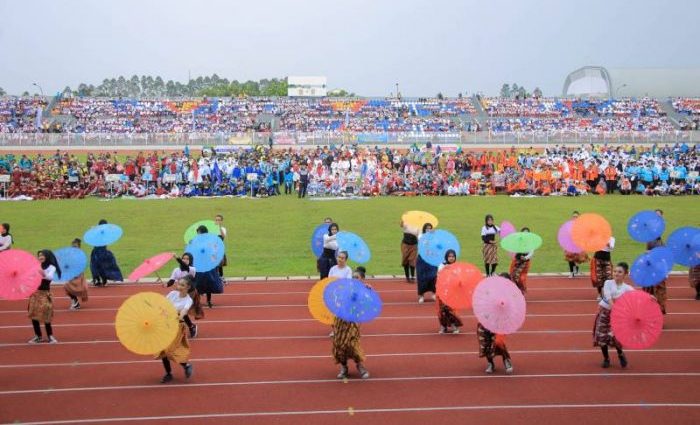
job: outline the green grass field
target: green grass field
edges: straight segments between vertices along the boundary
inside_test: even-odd
[[[16,248],[34,252],[43,248],[55,249],[67,245],[103,218],[124,228],[124,237],[110,248],[115,254],[125,276],[144,259],[162,251],[183,252],[183,232],[189,224],[201,219],[212,219],[217,212],[223,214],[228,231],[227,248],[229,266],[226,270],[227,276],[255,276],[316,275],[315,260],[310,250],[310,236],[314,227],[326,216],[331,216],[341,228],[361,235],[372,249],[372,260],[366,265],[369,274],[403,274],[400,264],[400,216],[404,211],[415,209],[429,211],[440,219],[439,227],[451,231],[459,238],[462,249],[460,259],[481,266],[480,231],[485,213],[493,213],[497,223],[508,219],[518,227],[527,226],[544,238],[544,244],[536,253],[531,268],[532,272],[551,272],[568,270],[555,237],[558,229],[574,210],[600,213],[610,221],[618,243],[612,260],[631,262],[644,248],[642,244],[632,241],[627,234],[626,225],[629,216],[642,209],[663,208],[667,222],[666,236],[674,229],[683,225],[698,225],[697,213],[700,203],[697,197],[665,197],[617,196],[569,198],[452,197],[380,198],[366,200],[314,201],[282,196],[265,199],[187,199],[138,201],[123,199],[104,201],[98,199],[21,202],[0,202],[0,222],[11,223]],[[510,259],[502,250],[500,270],[506,269]],[[164,269],[162,275],[168,274],[175,262]],[[84,244],[87,253],[91,248]]]

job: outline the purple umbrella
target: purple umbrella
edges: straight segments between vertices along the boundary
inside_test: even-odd
[[[573,223],[573,219],[564,223],[560,228],[558,232],[558,241],[560,245],[564,251],[576,254],[584,251],[575,244],[571,236],[572,232]]]

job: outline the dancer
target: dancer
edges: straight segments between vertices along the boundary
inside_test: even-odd
[[[323,258],[323,255],[320,256],[316,258],[316,266],[317,272],[321,272],[321,262]],[[327,225],[326,226],[326,231],[328,231],[328,226],[333,223],[333,221],[331,217],[327,217],[323,220],[323,224]]]
[[[485,266],[486,276],[491,276],[495,273],[498,262],[498,246],[496,242],[496,237],[500,232],[500,228],[494,224],[494,217],[490,214],[485,215],[485,224],[482,228],[481,232],[481,236],[483,243],[482,252]]]
[[[360,331],[359,324],[354,322],[349,322],[336,317],[333,324],[333,341],[332,354],[336,364],[340,364],[340,370],[337,376],[338,379],[346,379],[348,376],[348,360],[354,360],[359,374],[362,379],[368,379],[370,376],[369,371],[365,368],[364,363],[366,357],[360,345],[361,336]],[[366,274],[366,270],[363,266],[358,266],[353,273],[353,278],[357,279],[363,282],[367,287],[372,288],[364,282]]]
[[[695,300],[700,300],[700,265],[689,268],[689,281],[690,287],[695,289],[696,293]]]
[[[454,334],[458,334],[463,324],[453,309],[442,301],[439,296],[435,295],[438,314],[438,319],[440,326],[439,333],[442,334],[447,333],[448,331]],[[438,267],[438,274],[447,265],[455,263],[457,258],[455,250],[448,249],[445,254],[445,262]]]
[[[353,270],[347,265],[348,255],[348,251],[339,251],[337,257],[337,264],[332,267],[329,272],[328,277],[334,277],[340,279],[348,279],[352,278],[353,274]]]
[[[509,271],[509,279],[516,284],[516,285],[524,295],[527,291],[527,276],[530,266],[530,261],[534,253],[535,252],[529,252],[527,253],[516,253],[512,259]],[[529,233],[530,229],[527,227],[522,227],[521,232]]]
[[[191,378],[193,371],[193,366],[189,363],[190,351],[190,346],[188,341],[184,319],[192,306],[193,302],[190,296],[188,295],[189,287],[193,285],[193,281],[189,275],[178,280],[175,286],[175,290],[168,293],[167,298],[174,306],[178,314],[180,322],[178,332],[172,343],[164,350],[159,353],[156,358],[161,359],[166,373],[161,380],[161,383],[166,383],[172,381],[173,377],[170,361],[174,361],[178,363],[183,367],[186,378]]]
[[[336,237],[339,230],[339,227],[337,223],[331,223],[328,229],[328,233],[323,236],[323,252],[319,262],[320,280],[328,277],[330,269],[337,264],[336,257],[336,252],[338,248]]]
[[[227,235],[227,229],[222,225],[223,221],[223,215],[217,214],[215,217],[215,222],[219,229],[219,238],[224,242]],[[226,279],[225,281],[223,269],[227,264],[227,257],[225,252],[223,258],[217,269],[217,271],[223,283],[226,284]]]
[[[98,247],[94,247],[91,253],[90,260],[90,267],[94,286],[105,286],[108,280],[123,282],[123,276],[112,252],[108,250],[106,246],[102,246]],[[106,220],[103,219],[99,221],[98,225],[109,224]]]
[[[649,287],[644,287],[641,289],[654,297],[661,308],[662,314],[666,315],[667,287],[667,283],[666,279],[664,279],[656,285]],[[662,247],[665,245],[660,235],[659,237],[652,241],[646,243],[646,250],[649,251],[657,247]],[[663,211],[659,209],[654,210],[658,216],[663,217]]]
[[[80,301],[87,302],[88,298],[88,286],[86,281],[84,271],[82,273],[69,281],[64,286],[64,290],[71,300],[70,310],[77,310],[81,308]],[[81,239],[75,238],[70,245],[74,248],[81,249]]]
[[[52,343],[57,343],[58,341],[53,335],[51,322],[53,317],[53,305],[50,290],[51,281],[57,277],[60,278],[61,274],[61,270],[55,256],[52,251],[45,249],[37,252],[37,259],[41,263],[42,271],[41,270],[42,278],[40,285],[36,291],[30,296],[28,306],[28,315],[32,322],[35,335],[28,343],[32,344],[43,342],[40,323],[44,323],[47,335],[47,342]]]
[[[432,293],[432,299],[435,300],[435,288],[438,268],[428,263],[418,254],[416,262],[417,290],[418,296],[418,303],[423,303],[425,300],[425,293]],[[432,232],[433,228],[432,223],[425,223],[422,228],[422,231],[418,238],[419,239],[428,232]]]
[[[406,281],[408,283],[415,281],[416,269],[416,265],[418,249],[417,245],[418,241],[417,235],[415,235],[411,229],[405,225],[403,221],[401,221],[400,225],[403,231],[403,237],[401,247],[402,260],[401,264],[404,270]]]
[[[614,347],[617,351],[621,367],[625,368],[628,363],[621,346],[612,333],[610,318],[610,313],[616,299],[617,299],[625,293],[635,289],[624,282],[629,270],[628,264],[624,262],[620,262],[615,267],[613,271],[613,279],[606,281],[603,287],[601,300],[599,302],[599,311],[596,317],[593,333],[593,345],[600,347],[603,357],[602,368],[610,368],[610,361],[608,351],[609,346]]]
[[[0,226],[0,252],[8,250],[12,248],[13,240],[12,236],[10,233],[10,223],[2,223]]]
[[[496,334],[487,329],[479,322],[477,325],[477,337],[479,344],[479,357],[485,357],[487,360],[487,367],[484,373],[491,374],[495,371],[494,357],[498,356],[502,357],[506,374],[512,374],[514,370],[513,367],[511,357],[506,346],[505,335],[500,334]],[[499,276],[510,280],[508,273],[501,273]]]
[[[192,254],[186,252],[179,258],[175,258],[179,265],[179,266],[174,269],[168,282],[164,283],[163,287],[170,287],[177,281],[188,276],[193,280],[196,276],[196,269],[192,265],[194,261]],[[190,338],[196,338],[198,331],[198,326],[193,324],[189,316],[190,313],[194,314],[195,319],[198,320],[204,317],[204,313],[201,304],[199,295],[194,284],[189,286],[188,294],[192,299],[193,303],[188,315],[184,316],[183,320],[186,324],[188,326]]]
[[[195,280],[196,290],[199,295],[205,295],[207,304],[210,309],[213,308],[212,297],[213,292],[218,294],[223,293],[223,284],[216,268],[213,269],[206,272],[195,271]],[[197,234],[203,234],[208,233],[207,226],[201,225],[196,230]]]
[[[579,274],[579,265],[589,260],[587,253],[583,251],[579,253],[575,253],[564,251],[564,255],[565,259],[568,263],[570,276],[568,278],[573,278]],[[573,211],[572,215],[572,219],[577,219],[580,215],[579,211]]]
[[[605,282],[611,279],[613,270],[611,258],[611,252],[615,246],[615,238],[611,236],[606,246],[601,250],[595,252],[591,262],[590,271],[591,269],[591,282],[593,287],[595,287],[599,294],[602,295],[602,289]]]

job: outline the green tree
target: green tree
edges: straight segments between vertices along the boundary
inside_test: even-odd
[[[5,96],[6,94],[5,90],[1,87],[0,88],[0,96]]]
[[[508,98],[511,96],[511,92],[510,85],[506,83],[504,83],[500,91],[500,97],[504,98]]]
[[[537,98],[539,98],[543,97],[543,94],[540,88],[538,87],[536,87],[533,92],[533,96]]]

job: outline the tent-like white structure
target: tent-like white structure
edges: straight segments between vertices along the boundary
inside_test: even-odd
[[[611,98],[613,94],[612,83],[610,75],[604,67],[596,66],[587,66],[578,69],[569,74],[564,83],[562,97],[578,97],[582,98],[593,97]]]

